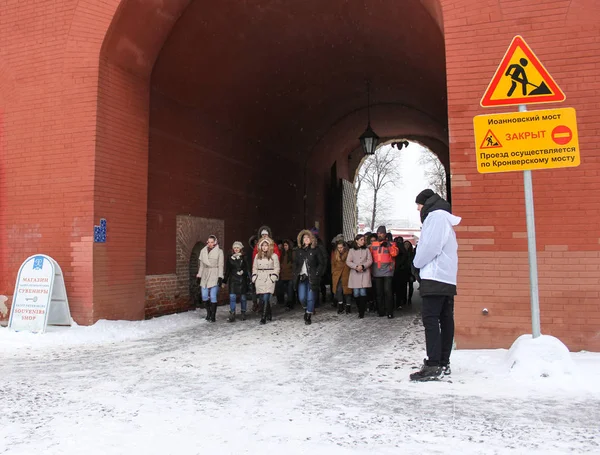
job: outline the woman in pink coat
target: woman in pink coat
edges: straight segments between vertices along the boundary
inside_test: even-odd
[[[348,283],[348,287],[353,290],[353,295],[357,303],[359,314],[359,318],[364,318],[364,314],[367,306],[367,288],[372,287],[370,268],[373,262],[371,254],[365,243],[365,237],[362,233],[355,237],[353,248],[349,250],[346,263],[350,270],[350,274]]]

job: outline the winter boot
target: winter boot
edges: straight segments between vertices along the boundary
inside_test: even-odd
[[[241,313],[242,321],[245,321],[246,319],[246,311],[242,311]]]
[[[216,322],[217,303],[218,302],[211,302],[210,307],[211,305],[211,315],[210,322]]]
[[[260,320],[260,324],[266,324],[268,309],[270,305],[269,303],[264,303],[266,304],[263,304],[262,312],[262,316]]]
[[[410,374],[410,380],[419,382],[434,381],[438,379],[443,376],[443,370],[442,366],[431,366],[427,364],[427,361],[424,361],[422,368],[418,371],[414,373]]]
[[[236,315],[235,311],[230,311],[229,314],[228,322],[235,322],[236,316]]]
[[[269,302],[265,305],[267,305],[267,319],[268,321],[272,321],[272,307],[270,302]]]
[[[350,296],[347,296],[346,299],[345,310],[346,314],[351,314],[351,312],[352,300]]]
[[[312,314],[310,313],[305,313],[305,325],[311,325],[312,322],[311,319]]]
[[[337,308],[338,306],[337,314],[342,314],[344,311],[344,304],[345,303],[341,302],[339,304],[338,302]]]
[[[208,301],[203,301],[204,308],[205,308],[207,313],[206,314],[205,320],[208,321],[210,321],[211,313],[211,309],[210,302]]]
[[[365,296],[359,296],[357,299],[357,303],[359,315],[357,316],[360,318],[364,318],[365,313],[367,305],[367,297]]]
[[[451,373],[450,363],[443,363],[443,361],[441,366],[442,368],[442,372],[444,376],[448,376],[452,374]]]

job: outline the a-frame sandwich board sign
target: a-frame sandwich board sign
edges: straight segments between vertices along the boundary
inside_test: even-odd
[[[564,101],[566,97],[541,62],[521,36],[517,35],[513,39],[485,92],[480,102],[481,107],[490,107],[547,103]]]
[[[72,322],[62,270],[56,261],[47,255],[34,255],[26,259],[21,266],[18,273],[15,288],[9,321],[9,328],[18,331],[28,331],[36,333],[43,333],[48,325],[65,325],[70,326]]]

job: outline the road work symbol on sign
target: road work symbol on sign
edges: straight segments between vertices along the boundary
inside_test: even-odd
[[[489,129],[486,134],[481,144],[480,149],[502,148],[501,147],[503,146],[494,134],[491,129]]]
[[[580,163],[580,155],[577,132],[576,113],[573,108],[558,109],[475,116],[474,125],[477,167],[479,173],[492,173],[568,167],[577,167]]]
[[[511,43],[505,55],[497,69],[480,103],[484,107],[541,103],[558,102],[566,100],[564,94],[537,57],[525,42],[521,36],[516,36]]]

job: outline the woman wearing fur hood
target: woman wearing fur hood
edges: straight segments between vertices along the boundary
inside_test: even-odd
[[[259,240],[263,238],[269,238],[272,240],[274,240],[271,229],[269,226],[264,225],[259,228],[257,238]],[[277,244],[274,244],[274,252],[278,257],[281,262],[281,252]],[[254,245],[252,260],[254,260],[258,252],[258,244]]]
[[[253,263],[252,281],[256,289],[256,293],[262,300],[264,304],[263,311],[260,323],[265,324],[267,319],[272,320],[270,297],[274,293],[277,280],[279,279],[280,269],[280,264],[278,256],[274,252],[274,242],[270,238],[266,237],[259,240],[257,244],[258,251]]]
[[[207,240],[206,246],[201,250],[199,257],[199,269],[197,275],[200,279],[200,283],[203,302],[207,311],[206,321],[216,322],[217,298],[218,290],[222,284],[224,273],[224,256],[222,250],[219,248],[216,236],[210,235]]]
[[[312,313],[314,312],[315,296],[320,290],[320,284],[322,276],[326,267],[326,259],[324,260],[318,247],[316,237],[308,230],[301,230],[297,237],[298,247],[295,253],[294,262],[294,281],[298,294],[298,299],[306,309],[304,317],[305,324],[310,325]]]

